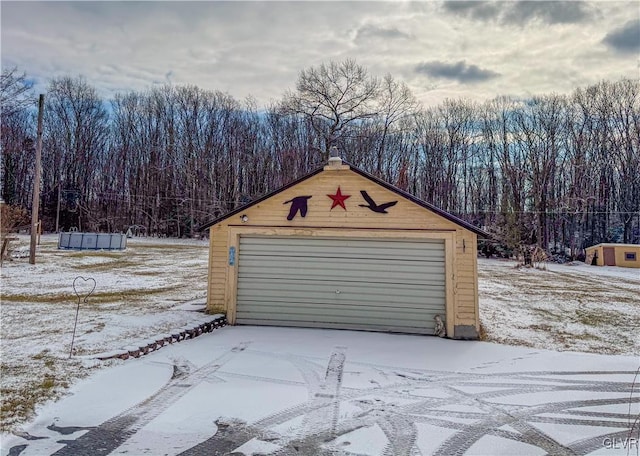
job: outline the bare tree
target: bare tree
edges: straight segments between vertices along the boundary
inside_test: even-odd
[[[549,239],[549,219],[547,211],[555,205],[553,193],[560,147],[563,112],[565,104],[562,97],[553,95],[545,97],[535,97],[515,113],[515,122],[517,126],[516,140],[518,148],[522,150],[527,163],[529,192],[528,197],[529,206],[535,215],[536,221],[535,243],[544,249],[548,249]]]
[[[27,186],[31,182],[28,172],[25,168],[25,152],[29,152],[33,144],[33,139],[35,135],[32,116],[28,109],[33,106],[35,100],[31,90],[33,85],[28,82],[25,72],[19,75],[16,68],[3,70],[0,79],[0,150],[2,156],[0,162],[0,180],[2,184],[2,199],[9,204],[28,205]]]
[[[0,78],[0,106],[3,118],[10,116],[26,108],[34,103],[35,99],[32,92],[33,84],[26,78],[26,73],[19,74],[16,67],[2,70]]]
[[[380,83],[378,79],[369,75],[367,70],[352,60],[346,60],[340,63],[332,62],[302,70],[299,75],[295,92],[290,91],[286,93],[282,108],[285,113],[303,116],[322,139],[324,143],[323,158],[327,158],[330,148],[334,145],[346,134],[349,127],[358,122],[377,115],[377,108],[376,103],[379,92]]]
[[[418,195],[424,199],[442,208],[445,201],[444,202],[442,191],[445,186],[444,158],[445,134],[440,124],[438,113],[434,109],[421,111],[416,117],[416,147],[415,160],[419,162],[418,169],[416,176],[419,183],[417,186]]]
[[[44,203],[54,207],[58,192],[53,191],[60,185],[68,189],[73,189],[78,196],[73,223],[80,225],[85,222],[95,222],[92,212],[88,210],[96,195],[97,179],[101,179],[100,167],[108,138],[108,115],[96,90],[82,78],[63,77],[54,79],[50,82],[46,106],[43,157],[43,186]]]
[[[634,217],[640,217],[640,85],[637,81],[623,80],[609,86],[608,95],[601,100],[608,104],[607,108],[609,111],[613,126],[611,140],[611,149],[617,185],[616,193],[617,211],[623,226],[623,242],[630,242],[632,235],[632,226]]]
[[[404,82],[396,81],[389,73],[383,79],[380,88],[379,94],[377,122],[379,130],[380,137],[376,153],[376,171],[377,175],[382,176],[384,164],[383,159],[389,135],[394,133],[393,129],[396,125],[401,125],[405,128],[412,128],[411,124],[418,107],[417,101],[408,87]],[[397,131],[395,133],[402,133]]]
[[[467,100],[451,100],[422,110],[405,84],[388,75],[379,80],[351,60],[308,68],[300,73],[295,92],[286,92],[283,100],[262,111],[250,98],[242,103],[227,94],[191,86],[167,86],[116,95],[109,110],[93,88],[82,78],[57,78],[50,82],[45,129],[43,191],[43,222],[51,227],[59,189],[75,191],[63,193],[63,226],[76,225],[81,211],[84,228],[113,231],[132,225],[145,226],[147,233],[171,236],[196,235],[195,226],[300,177],[324,162],[332,145],[342,147],[351,163],[385,180],[496,234],[496,240],[508,254],[534,238],[539,245],[561,252],[568,248],[573,258],[586,246],[603,241],[640,242],[640,86],[637,81],[604,82],[576,90],[571,96],[543,95],[526,101],[500,97],[479,106]],[[1,167],[2,195],[6,202],[28,209],[33,178],[33,139],[35,112],[27,78],[15,69],[2,72]]]

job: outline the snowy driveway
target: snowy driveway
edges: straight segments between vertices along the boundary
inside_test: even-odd
[[[21,455],[254,455],[411,455],[500,454],[509,455],[638,454],[640,387],[632,387],[640,361],[635,357],[553,352],[478,342],[454,341],[428,337],[323,330],[245,327],[227,327],[101,371],[71,389],[71,395],[38,411],[38,416],[22,436],[2,439],[2,454]]]

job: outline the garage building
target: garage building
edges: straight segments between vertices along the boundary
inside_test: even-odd
[[[601,243],[593,246],[587,247],[585,261],[587,264],[601,266],[616,266],[636,268],[640,268],[640,245],[636,244]]]
[[[212,313],[225,312],[230,324],[312,327],[424,334],[435,334],[437,315],[443,323],[449,338],[476,339],[478,335],[477,236],[486,234],[472,225],[334,157],[327,165],[294,182],[201,227],[210,230],[210,248],[207,310]]]

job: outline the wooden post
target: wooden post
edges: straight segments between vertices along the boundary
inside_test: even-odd
[[[56,227],[55,229],[56,233],[59,233],[59,220],[60,214],[61,194],[61,180],[58,184],[58,198],[57,202],[56,221]]]
[[[44,105],[44,94],[40,94],[39,99],[37,133],[36,156],[33,192],[32,214],[31,223],[30,257],[29,264],[35,264],[35,256],[37,237],[40,190],[41,166],[42,132],[43,115]]]

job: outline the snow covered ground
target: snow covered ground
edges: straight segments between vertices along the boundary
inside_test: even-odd
[[[199,303],[203,309],[206,299],[208,241],[131,238],[125,251],[83,251],[57,250],[57,236],[43,236],[37,254],[35,265],[30,265],[27,257],[5,262],[1,270],[2,295],[0,339],[1,361],[2,430],[9,429],[29,416],[34,404],[60,396],[80,377],[91,373],[93,369],[115,363],[97,361],[93,355],[136,345],[158,335],[211,320],[210,316],[191,310],[183,310],[185,303]],[[80,307],[74,347],[75,356],[68,360],[78,299],[73,289],[74,279],[79,276],[96,279],[95,292]],[[21,235],[21,243],[28,246],[29,238]]]
[[[640,355],[640,269],[592,266],[577,262],[563,265],[548,263],[545,270],[529,268],[516,268],[516,261],[479,259],[480,320],[490,341],[534,347],[597,353]]]
[[[638,389],[630,386],[640,362],[640,270],[580,265],[549,265],[547,271],[514,268],[515,262],[479,259],[481,321],[490,343],[449,341],[422,337],[330,331],[257,328],[225,328],[161,350],[137,360],[97,361],[97,354],[136,345],[159,335],[212,319],[199,311],[206,301],[207,241],[145,238],[132,238],[124,252],[58,251],[56,236],[44,236],[33,267],[25,257],[2,266],[1,346],[2,431],[2,454],[24,448],[23,454],[99,454],[91,449],[78,450],[110,426],[121,426],[122,437],[111,442],[113,454],[156,454],[166,446],[166,454],[206,454],[237,428],[250,438],[243,443],[237,432],[229,441],[246,454],[310,445],[306,454],[383,454],[401,454],[408,449],[399,442],[407,440],[424,454],[455,454],[493,454],[495,444],[502,454],[568,454],[578,447],[606,455],[622,445],[622,423],[638,415]],[[96,290],[80,308],[74,357],[68,358],[77,300],[72,285],[77,276],[96,279]],[[548,352],[540,349],[602,353],[611,355]],[[338,404],[326,402],[339,391],[345,392]],[[286,420],[276,411],[293,407]],[[416,397],[429,398],[428,404],[415,405]],[[591,398],[601,401],[585,407],[581,401]],[[610,449],[601,440],[605,434],[612,437]],[[577,408],[554,404],[573,400]],[[526,421],[507,424],[509,415]],[[56,441],[74,440],[76,447]],[[29,422],[37,405],[37,418]],[[66,395],[61,401],[42,404]],[[44,439],[35,440],[23,431]]]
[[[548,351],[480,342],[455,341],[429,337],[326,330],[260,327],[225,327],[190,341],[174,345],[98,373],[72,387],[70,396],[41,408],[35,421],[24,427],[22,436],[7,436],[2,443],[3,454],[40,455],[225,455],[426,455],[565,455],[574,454],[619,455],[637,454],[639,433],[640,391],[632,386],[637,377],[638,359],[631,357]]]

